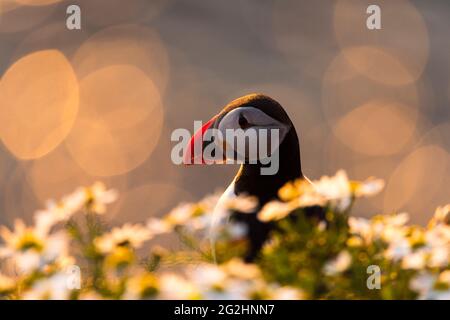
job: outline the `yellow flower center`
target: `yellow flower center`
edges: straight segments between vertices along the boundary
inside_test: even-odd
[[[115,248],[115,249],[112,253],[108,255],[105,261],[105,262],[108,267],[117,268],[122,268],[133,263],[135,256],[133,252],[130,248],[123,246],[119,246]]]
[[[140,279],[139,288],[140,286],[140,294],[142,298],[148,298],[154,296],[158,293],[157,282],[155,277],[151,275],[147,274]]]
[[[31,232],[25,232],[19,239],[16,245],[17,249],[21,251],[26,251],[32,249],[39,251],[43,250],[43,243]]]

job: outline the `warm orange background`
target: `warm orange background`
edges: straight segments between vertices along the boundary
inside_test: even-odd
[[[35,0],[0,0],[0,176],[0,222],[10,224],[15,217],[31,218],[34,210],[43,206],[46,199],[57,198],[81,185],[100,180],[122,192],[120,201],[114,205],[108,217],[112,222],[143,221],[151,215],[161,215],[179,202],[196,200],[208,193],[227,186],[237,169],[233,166],[187,167],[172,165],[170,133],[181,126],[193,131],[193,120],[208,120],[230,100],[246,93],[263,92],[277,99],[289,113],[300,135],[304,173],[314,179],[344,167],[351,178],[362,179],[373,175],[386,180],[385,193],[359,204],[357,214],[369,216],[381,212],[407,210],[412,214],[414,223],[427,221],[436,206],[450,202],[450,111],[449,107],[450,41],[450,4],[447,0],[419,1],[389,1],[343,0],[297,1],[253,0],[249,1],[151,0],[89,0],[81,1]],[[65,25],[66,7],[77,3],[82,9],[82,30],[68,31]],[[366,28],[366,7],[377,3],[382,9],[382,30],[371,31]]]

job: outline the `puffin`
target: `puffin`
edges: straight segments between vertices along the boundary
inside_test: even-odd
[[[234,212],[231,218],[246,225],[247,233],[249,240],[249,248],[244,258],[246,262],[251,262],[256,258],[268,236],[274,227],[273,223],[262,222],[257,217],[257,212],[268,202],[279,199],[278,192],[281,187],[287,183],[299,179],[305,179],[309,181],[302,173],[299,139],[295,127],[284,108],[277,101],[266,95],[257,93],[246,95],[236,99],[227,104],[222,110],[203,125],[191,138],[184,154],[183,163],[188,164],[218,164],[227,163],[227,160],[239,160],[236,152],[226,153],[227,144],[223,141],[217,141],[205,138],[208,132],[213,129],[222,132],[224,137],[226,129],[241,130],[245,131],[252,129],[259,133],[263,129],[269,130],[278,129],[278,142],[273,144],[268,143],[269,152],[271,156],[276,150],[278,158],[278,167],[275,173],[264,174],[264,169],[271,165],[256,155],[251,159],[248,153],[245,157],[240,157],[240,167],[235,177],[220,199],[216,207],[220,207],[223,202],[228,198],[239,196],[249,196],[256,197],[259,202],[253,213],[244,213]],[[204,152],[208,146],[213,143],[221,147],[221,154],[212,153],[213,157],[208,159]],[[246,144],[258,144],[259,142],[248,139]],[[260,135],[256,135],[256,139],[260,139]],[[246,152],[250,152],[247,145]]]

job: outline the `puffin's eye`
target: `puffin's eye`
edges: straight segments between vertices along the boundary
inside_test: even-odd
[[[249,127],[250,127],[250,125],[247,119],[241,114],[239,116],[238,122],[241,129],[245,129]]]

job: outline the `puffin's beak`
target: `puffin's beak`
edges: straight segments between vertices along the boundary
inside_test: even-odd
[[[204,147],[211,142],[209,141],[204,141],[204,136],[207,130],[213,125],[217,118],[217,116],[215,116],[201,127],[191,138],[189,142],[186,150],[183,157],[183,164],[187,165],[198,164],[206,164],[203,154]]]

